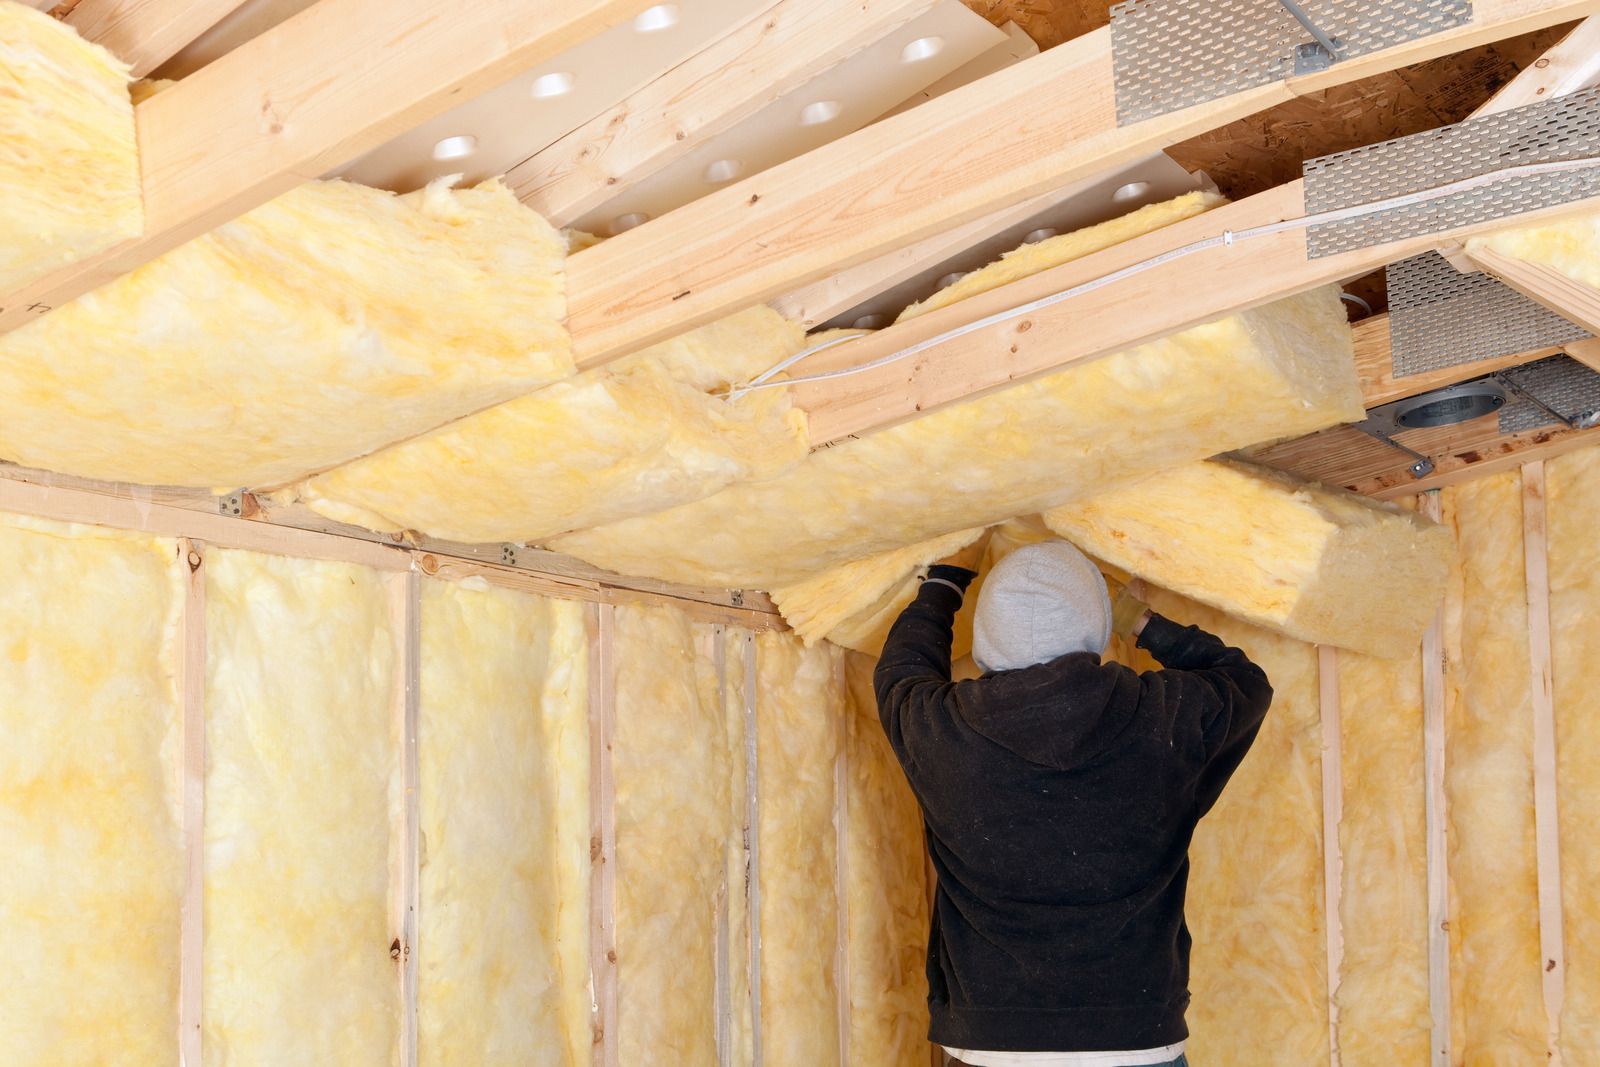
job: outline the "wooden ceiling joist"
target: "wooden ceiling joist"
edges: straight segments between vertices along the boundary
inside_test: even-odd
[[[1317,258],[1308,256],[1304,229],[1287,229],[1226,244],[1223,236],[1306,215],[1302,183],[1294,182],[1167,227],[813,356],[794,371],[799,377],[866,365],[930,340],[965,329],[912,356],[841,377],[792,385],[796,404],[809,412],[814,445],[873,432],[943,405],[1138,344],[1321,285],[1355,277],[1448,240],[1508,225],[1513,219],[1498,219]],[[973,325],[998,313],[1141,266],[1150,265],[1079,295],[1017,317],[982,326]],[[1580,211],[1600,201],[1594,198],[1515,217],[1527,222]],[[1151,262],[1173,251],[1209,239],[1216,244],[1180,258]]]
[[[1110,32],[1103,28],[745,180],[579,254],[569,264],[570,322],[581,366],[593,366],[751,304],[768,300],[841,270],[1304,94],[1600,11],[1600,0],[1477,0],[1472,23],[1336,64],[1328,69],[1235,93],[1182,111],[1120,127],[1116,124]]]
[[[146,76],[243,4],[246,0],[80,0],[65,13],[64,20],[86,38],[102,45],[129,64],[136,78]]]
[[[558,226],[568,225],[666,168],[704,143],[932,8],[938,0],[784,0],[511,170],[505,178],[519,198]]]
[[[1557,44],[1505,85],[1487,102],[1472,113],[1473,119],[1556,98],[1600,83],[1600,18],[1591,17],[1580,23]]]
[[[135,107],[147,230],[141,237],[12,292],[0,294],[0,332],[12,329],[375,147],[399,133],[642,11],[651,0],[549,0],[533,6],[520,0],[485,0],[465,5],[442,5],[432,0],[321,0],[311,7]]]

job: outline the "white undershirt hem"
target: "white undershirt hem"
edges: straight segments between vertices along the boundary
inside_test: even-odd
[[[971,1067],[1143,1067],[1170,1063],[1185,1053],[1186,1041],[1160,1048],[1132,1051],[1070,1052],[1018,1052],[967,1050],[945,1047],[945,1051],[952,1057]]]

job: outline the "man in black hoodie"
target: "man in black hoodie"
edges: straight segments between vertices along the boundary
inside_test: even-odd
[[[1210,810],[1257,735],[1272,696],[1267,677],[1241,653],[1195,627],[1181,627],[1125,597],[1113,612],[1099,570],[1065,541],[1020,548],[990,572],[981,592],[974,629],[974,654],[983,675],[960,683],[951,681],[952,624],[977,565],[973,554],[936,566],[889,633],[873,680],[882,723],[922,809],[937,886],[928,953],[930,1038],[972,1067],[1123,1067],[1183,1063],[1190,937],[1183,919],[1189,846],[1197,821]],[[1100,659],[1116,616],[1120,632],[1129,633],[1167,669],[1143,674]]]

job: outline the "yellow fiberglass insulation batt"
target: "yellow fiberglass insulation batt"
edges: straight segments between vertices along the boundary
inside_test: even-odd
[[[1472,481],[1443,490],[1444,520],[1457,531],[1460,554],[1445,603],[1446,707],[1446,781],[1449,841],[1452,1056],[1483,1067],[1517,1067],[1546,1060],[1546,1028],[1541,983],[1532,769],[1532,720],[1520,478],[1515,471]]]
[[[1329,1044],[1323,881],[1321,738],[1317,653],[1314,647],[1228,618],[1204,606],[1157,589],[1151,599],[1152,608],[1181,623],[1197,625],[1246,652],[1267,673],[1276,694],[1260,734],[1214,810],[1201,821],[1193,841],[1186,916],[1193,937],[1189,1051],[1195,1062],[1257,1067],[1328,1062]],[[1132,665],[1144,671],[1156,665],[1139,650]]]
[[[1043,513],[1047,526],[1091,555],[1160,586],[1208,604],[1241,619],[1308,642],[1330,644],[1378,655],[1402,655],[1416,646],[1442,598],[1453,545],[1451,532],[1395,504],[1377,502],[1259,467],[1225,461],[1192,464]]]
[[[329,517],[384,530],[416,529],[435,536],[475,542],[528,541],[645,514],[710,495],[733,481],[767,478],[799,462],[808,451],[804,418],[778,389],[754,393],[732,403],[708,391],[756,374],[803,347],[804,331],[764,306],[725,318],[607,366],[500,405],[326,473],[298,488],[311,508]]]
[[[1428,919],[1421,647],[1413,646],[1405,659],[1383,659],[1352,653],[1338,654],[1343,791],[1343,811],[1339,831],[1343,865],[1340,907],[1343,953],[1336,996],[1341,1063],[1350,1067],[1427,1064],[1430,1053],[1431,1010],[1428,977]]]
[[[757,760],[759,797],[762,1063],[771,1067],[822,1067],[840,1064],[840,1005],[835,964],[840,942],[835,815],[837,768],[843,724],[842,651],[825,644],[808,649],[790,634],[762,633],[757,638]]]
[[[92,478],[210,488],[269,487],[297,479],[565,377],[574,366],[563,329],[562,237],[497,183],[455,192],[441,184],[401,197],[343,182],[313,182],[292,191],[0,339],[0,459]]]
[[[0,300],[18,287],[138,235],[143,227],[142,197],[127,66],[102,47],[86,42],[61,21],[10,0],[0,0],[0,190]]]
[[[883,1067],[924,1067],[929,1062],[926,949],[929,926],[929,892],[920,809],[882,730],[871,682],[875,661],[861,654],[847,656],[846,787],[846,924],[848,943],[849,1025],[848,1044],[852,1062]]]
[[[568,1067],[590,1054],[588,936],[589,827],[586,635],[583,605],[492,588],[470,578],[460,583],[427,581],[422,596],[421,695],[418,735],[422,856],[420,872],[418,1012],[419,1062],[442,1067]]]
[[[391,843],[401,800],[396,692],[397,630],[383,576],[363,567],[215,549],[206,557],[207,636],[203,1031],[207,1063],[269,1065],[340,1064],[346,1067],[391,1067],[399,1042],[401,1006],[390,945],[398,931],[390,913]]]
[[[1468,238],[1464,243],[1468,252],[1485,249],[1516,259],[1551,268],[1575,282],[1595,288],[1600,288],[1600,220],[1600,213],[1593,211],[1558,219],[1541,225],[1518,227]]]
[[[730,740],[714,664],[699,652],[709,628],[692,625],[683,614],[667,607],[623,605],[615,609],[615,677],[613,759],[616,867],[615,884],[616,973],[620,1016],[612,1029],[622,1064],[668,1063],[709,1067],[717,1062],[717,934],[729,894],[728,842],[734,834]]]
[[[1600,957],[1594,949],[1600,942],[1600,850],[1595,847],[1600,827],[1600,721],[1596,714],[1596,697],[1600,692],[1600,628],[1594,623],[1600,612],[1600,541],[1594,534],[1600,522],[1600,448],[1591,447],[1547,463],[1552,661],[1559,767],[1557,775],[1566,954],[1565,1000],[1560,1022],[1560,1043],[1566,1067],[1587,1067],[1595,1062],[1600,1043]]]
[[[183,850],[179,787],[178,625],[183,593],[172,541],[0,517],[0,551],[10,571],[0,587],[0,816],[0,924],[8,986],[0,1001],[0,1063],[20,1065],[132,1064],[175,1067]]]
[[[1349,330],[1335,288],[1328,287],[1196,327],[1179,334],[944,408],[883,431],[812,453],[797,468],[765,481],[736,484],[702,501],[554,539],[551,546],[616,571],[717,586],[770,588],[793,585],[831,567],[960,530],[1063,504],[1248,443],[1311,431],[1362,416]],[[1133,237],[1126,218],[1070,236],[1089,249]],[[1195,207],[1177,202],[1139,213],[1147,230],[1193,213]]]

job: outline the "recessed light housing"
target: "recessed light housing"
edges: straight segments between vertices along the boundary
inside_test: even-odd
[[[903,63],[917,63],[937,56],[944,48],[944,39],[935,35],[914,40],[907,44],[901,51],[900,58]]]
[[[1119,187],[1112,195],[1113,202],[1120,203],[1138,199],[1149,193],[1151,189],[1151,183],[1143,181],[1135,181]]]
[[[643,212],[630,212],[616,217],[613,221],[611,227],[611,235],[617,235],[636,227],[650,220],[651,216]]]
[[[802,110],[799,119],[801,125],[806,126],[820,125],[829,122],[838,117],[842,109],[839,101],[829,100],[824,100],[811,103]]]
[[[555,72],[542,75],[533,82],[531,94],[535,99],[547,99],[566,95],[572,91],[574,80],[573,75],[567,72]]]
[[[467,157],[474,153],[478,145],[476,137],[468,135],[459,135],[445,138],[435,144],[432,154],[434,159],[438,161],[448,161]]]
[[[742,172],[743,166],[741,161],[732,159],[722,159],[713,162],[707,166],[704,172],[704,178],[707,183],[720,184],[733,180]]]
[[[677,4],[666,3],[653,6],[640,13],[634,20],[633,27],[638,33],[651,33],[663,31],[678,24],[680,16]]]

